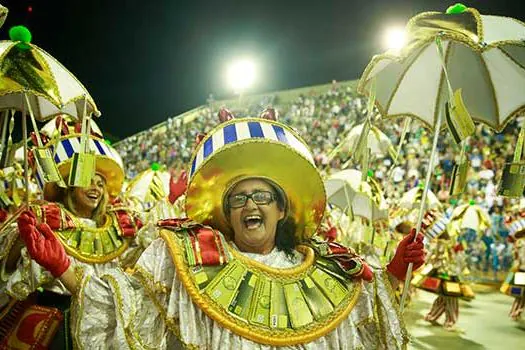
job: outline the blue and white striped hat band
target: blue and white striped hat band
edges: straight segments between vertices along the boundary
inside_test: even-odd
[[[521,218],[519,219],[514,221],[510,224],[509,229],[509,235],[512,236],[513,236],[520,232],[525,231],[525,218]]]
[[[216,152],[229,145],[245,140],[266,140],[278,142],[288,145],[293,148],[314,165],[314,161],[310,151],[304,142],[294,133],[283,125],[263,119],[244,119],[217,129],[212,133],[210,137],[205,138],[192,158],[190,173],[190,179],[195,172],[205,161]]]
[[[96,172],[105,177],[108,191],[111,196],[116,196],[120,193],[124,179],[124,171],[122,159],[116,150],[112,147],[108,145],[101,139],[94,136],[90,135],[88,139],[90,152],[96,156]],[[47,145],[51,150],[55,164],[56,162],[59,172],[65,180],[69,175],[73,155],[80,152],[81,147],[81,135],[77,134],[67,135],[59,139],[55,146],[52,141]],[[55,200],[57,190],[56,185],[52,183],[45,183],[38,172],[35,172],[35,177],[38,184],[44,190],[44,198],[47,200]]]
[[[433,239],[440,236],[441,234],[447,230],[447,226],[450,221],[449,217],[445,215],[442,215],[432,224],[425,230],[424,231],[424,235],[430,238],[431,239]]]
[[[221,124],[211,131],[197,146],[191,160],[189,172],[189,183],[186,201],[187,216],[198,222],[210,223],[227,235],[231,233],[231,228],[224,214],[222,200],[225,193],[234,183],[246,178],[264,178],[270,180],[283,190],[288,200],[288,216],[293,218],[298,228],[297,235],[300,240],[315,233],[324,213],[326,198],[324,187],[319,173],[316,168],[312,155],[308,147],[298,134],[286,125],[275,121],[259,118],[232,119]]]

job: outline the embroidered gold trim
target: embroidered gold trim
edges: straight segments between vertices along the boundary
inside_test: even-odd
[[[110,275],[105,275],[101,277],[108,282],[114,290],[116,295],[115,295],[117,302],[116,306],[117,306],[116,314],[122,324],[125,325],[124,329],[124,333],[127,343],[131,349],[137,349],[136,343],[138,343],[142,349],[152,350],[158,348],[144,343],[140,336],[133,326],[133,322],[127,323],[124,316],[125,314],[123,304],[122,292],[121,292],[118,281],[114,277]],[[135,318],[136,310],[135,306],[132,302],[131,305],[132,309],[128,311],[132,320]]]
[[[314,263],[315,257],[313,249],[306,246],[298,246],[297,250],[304,254],[304,261],[299,265],[295,267],[286,269],[273,268],[245,256],[235,249],[229,249],[229,251],[232,255],[234,259],[238,259],[244,264],[249,265],[254,270],[262,273],[271,277],[279,279],[296,277],[304,275],[312,265]]]
[[[166,324],[169,330],[173,332],[176,337],[186,349],[196,350],[202,348],[195,344],[187,343],[182,339],[182,335],[180,331],[180,326],[178,320],[168,316],[166,311],[167,307],[166,306],[162,306],[161,302],[157,298],[159,294],[157,292],[152,286],[148,278],[144,273],[150,274],[143,269],[137,269],[134,271],[134,275],[140,283],[155,306]]]
[[[235,317],[232,313],[228,312],[206,293],[206,289],[220,278],[222,272],[229,268],[233,270],[238,266],[255,275],[259,272],[264,274],[269,283],[279,283],[285,279],[288,283],[283,286],[287,305],[289,302],[287,294],[293,286],[305,282],[310,276],[306,274],[317,270],[314,266],[313,250],[310,254],[306,248],[299,248],[306,253],[305,263],[284,274],[285,269],[279,269],[264,267],[250,259],[239,258],[240,254],[233,253],[234,259],[224,267],[222,271],[204,288],[204,292],[197,287],[185,258],[184,247],[174,232],[167,230],[161,230],[160,235],[166,242],[176,268],[178,277],[194,303],[213,320],[223,327],[242,337],[259,343],[277,346],[287,346],[308,343],[324,336],[336,328],[342,321],[346,319],[358,300],[362,287],[361,283],[347,283],[344,287],[348,289],[344,298],[320,318],[315,319],[311,316],[302,318],[301,311],[308,307],[303,301],[291,314],[286,306],[286,316],[290,319],[292,327],[285,325],[281,328],[272,328],[261,325],[257,325],[240,317]],[[303,294],[299,289],[298,297]],[[318,304],[316,306],[320,308],[324,305]],[[296,300],[292,299],[295,307]]]
[[[112,235],[110,231],[117,229],[119,225],[114,216],[107,214],[104,226],[95,228],[83,225],[80,220],[61,206],[63,212],[67,212],[75,224],[75,228],[57,231],[56,236],[60,241],[69,255],[74,257],[80,261],[91,264],[95,263],[100,264],[109,262],[120,256],[126,251],[129,246],[128,240],[123,238],[117,234]],[[78,241],[70,243],[70,237],[75,234],[78,235]],[[93,252],[82,251],[87,246],[91,247]],[[106,240],[102,239],[102,235],[106,235]],[[113,242],[114,238],[118,242]]]

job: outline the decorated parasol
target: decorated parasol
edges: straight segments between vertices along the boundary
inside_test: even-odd
[[[353,169],[344,170],[332,175],[324,181],[328,203],[342,209],[336,224],[341,230],[341,238],[344,243],[355,247],[362,252],[358,246],[363,245],[371,249],[375,246],[381,243],[381,239],[376,239],[376,231],[377,223],[388,220],[388,208],[379,183],[373,179],[371,170],[364,174],[360,171]],[[383,229],[377,232],[382,233]]]
[[[446,13],[428,12],[413,17],[407,25],[409,43],[399,51],[390,51],[374,57],[365,70],[359,83],[358,90],[375,98],[377,107],[384,118],[407,116],[417,119],[435,132],[423,196],[416,230],[420,231],[431,173],[435,158],[439,132],[445,120],[456,143],[462,143],[460,162],[455,173],[452,189],[453,194],[463,191],[458,189],[464,188],[467,166],[464,140],[476,130],[471,120],[479,121],[498,131],[502,130],[516,115],[525,109],[525,96],[521,92],[525,87],[525,25],[520,21],[505,17],[481,15],[477,10],[457,4],[448,9]],[[409,265],[404,293],[401,302],[402,310],[413,266]]]
[[[146,222],[156,222],[162,219],[182,217],[184,213],[183,206],[183,198],[173,203],[169,200],[170,187],[170,183],[172,176],[166,168],[157,163],[153,163],[150,168],[140,173],[134,178],[130,182],[127,186],[124,192],[124,196],[134,203],[138,210],[145,214],[145,218]]]
[[[491,226],[491,222],[489,214],[485,209],[471,201],[470,203],[461,205],[455,208],[448,224],[451,235],[456,235],[460,234],[462,230],[470,229],[479,234],[482,233]]]
[[[449,99],[447,81],[442,65],[446,67],[446,74],[454,92],[460,88],[464,103],[474,120],[482,123],[497,131],[501,131],[507,123],[524,110],[525,97],[521,92],[525,87],[525,60],[523,40],[525,39],[525,24],[512,18],[498,16],[482,15],[475,9],[458,4],[450,8],[447,13],[427,12],[415,16],[408,23],[406,28],[410,41],[401,51],[390,51],[374,57],[365,70],[357,88],[367,94],[374,79],[376,83],[375,95],[377,108],[385,118],[392,118],[409,116],[419,120],[432,129],[438,124],[438,119],[443,109],[443,103]],[[441,49],[444,56],[444,63],[441,57]]]
[[[367,148],[370,149],[371,155],[378,157],[382,157],[388,155],[393,157],[395,153],[391,140],[380,130],[374,125],[371,125],[368,134],[366,145]],[[362,123],[355,126],[350,130],[348,135],[344,142],[347,143],[342,147],[342,151],[353,152],[357,148],[359,140],[366,124]]]
[[[100,115],[95,103],[85,88],[71,73],[49,54],[35,45],[31,44],[32,36],[28,29],[22,26],[15,26],[10,29],[9,33],[11,40],[0,42],[0,110],[4,110],[2,139],[4,138],[9,111],[21,111],[24,153],[27,154],[27,135],[26,114],[30,117],[35,133],[33,156],[35,160],[37,170],[45,182],[54,182],[61,183],[62,180],[54,163],[49,149],[45,149],[36,121],[44,121],[50,119],[59,114],[66,114],[82,121],[82,144],[75,156],[75,166],[71,169],[70,185],[85,186],[91,179],[94,168],[94,159],[88,151],[89,147],[87,136],[90,132],[90,114]],[[24,162],[24,169],[27,183],[29,183],[28,159],[26,155]],[[14,116],[11,112],[11,125]]]
[[[380,185],[372,178],[368,176],[366,181],[362,181],[362,172],[354,169],[348,169],[339,172],[332,175],[324,182],[328,200],[328,202],[339,207],[343,210],[351,210],[353,216],[359,216],[371,221],[388,219],[388,212],[387,208]]]
[[[399,207],[401,208],[410,210],[419,209],[423,197],[424,187],[422,186],[417,186],[404,193],[399,202]],[[430,190],[428,190],[425,207],[429,210],[434,209],[441,209],[442,205],[436,195]]]
[[[96,116],[101,115],[94,101],[85,88],[72,73],[46,51],[31,43],[32,35],[26,27],[16,26],[9,30],[11,40],[0,41],[0,110],[10,109],[32,111],[36,120],[43,121],[50,119],[59,114],[66,114],[80,119],[85,115],[95,114]]]
[[[8,9],[5,7],[1,5],[0,6],[0,26],[1,28],[4,23],[8,14]]]

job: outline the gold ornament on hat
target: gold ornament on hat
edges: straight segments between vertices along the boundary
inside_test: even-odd
[[[99,133],[93,134],[90,127],[85,131],[80,133],[68,125],[64,126],[60,120],[54,120],[57,130],[47,130],[54,138],[45,144],[44,148],[52,153],[52,159],[55,164],[62,179],[69,179],[72,172],[77,172],[74,176],[86,177],[86,174],[94,174],[89,178],[89,182],[95,173],[99,174],[105,178],[109,195],[115,197],[120,193],[124,179],[124,170],[122,160],[119,154],[114,148],[107,144]],[[55,183],[44,183],[37,172],[35,175],[37,182],[43,189],[45,200],[54,201],[58,199],[59,191],[59,186]],[[85,170],[85,163],[82,158],[87,155],[93,158],[93,168]],[[82,152],[82,147],[86,147],[83,155],[79,157]],[[73,186],[80,184],[80,182],[73,182]],[[95,126],[94,130],[99,131],[98,127]],[[89,148],[89,153],[85,150]]]

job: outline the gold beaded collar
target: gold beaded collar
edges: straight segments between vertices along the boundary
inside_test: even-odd
[[[85,224],[77,217],[62,207],[65,212],[72,220],[74,224],[74,228],[67,228],[63,230],[56,230],[56,234],[59,239],[65,248],[68,254],[85,263],[106,263],[120,256],[128,247],[128,241],[121,236],[120,228],[114,214],[106,214],[103,227],[91,227]]]
[[[164,229],[159,233],[169,248],[178,276],[194,303],[212,319],[225,328],[240,336],[259,343],[276,346],[289,346],[311,342],[334,330],[350,313],[358,299],[362,285],[335,273],[327,263],[317,256],[312,248],[305,246],[300,246],[296,249],[305,255],[304,261],[298,266],[288,269],[272,268],[244,256],[229,245],[225,248],[232,257],[223,264],[208,266],[189,264],[183,237],[178,233]]]

